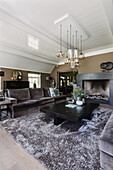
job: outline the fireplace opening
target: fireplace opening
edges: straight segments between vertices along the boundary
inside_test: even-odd
[[[110,100],[109,89],[109,80],[85,80],[84,83],[84,89],[85,89],[87,93],[87,97],[86,98],[101,100],[105,100],[108,101]]]

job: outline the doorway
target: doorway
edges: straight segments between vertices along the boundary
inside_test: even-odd
[[[73,79],[70,75],[71,72],[59,72],[59,90],[61,93],[62,91],[64,95],[71,96],[71,94],[73,90],[73,86],[72,85]]]

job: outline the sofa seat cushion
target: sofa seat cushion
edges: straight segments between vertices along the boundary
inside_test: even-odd
[[[53,102],[55,101],[54,98],[50,97],[45,97],[37,99],[39,103],[39,105],[41,105]]]
[[[25,88],[21,89],[8,89],[8,97],[16,98],[16,99],[21,101],[22,100],[30,100],[30,95],[29,88]]]
[[[30,89],[31,100],[32,99],[37,99],[43,97],[44,97],[44,93],[42,88],[33,88],[35,89]]]
[[[39,106],[39,101],[35,100],[28,100],[21,102],[20,100],[17,104],[13,104],[12,106],[14,111],[15,110],[21,110],[29,108],[32,108],[36,106]]]
[[[113,156],[113,114],[112,114],[109,119],[105,126],[103,131],[100,137],[100,150],[112,156]]]
[[[66,100],[66,95],[62,95],[64,96],[58,96],[52,97],[56,100],[54,101],[61,100]]]

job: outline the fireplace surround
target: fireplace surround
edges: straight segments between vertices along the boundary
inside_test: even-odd
[[[85,89],[87,94],[87,98],[93,99],[104,100],[109,101],[110,97],[109,96],[109,80],[85,80],[83,84],[84,88]]]
[[[101,103],[108,104],[113,106],[113,72],[102,72],[100,73],[95,73],[79,74],[77,76],[77,84],[83,88],[86,89],[87,94],[87,98],[86,100],[90,102]]]

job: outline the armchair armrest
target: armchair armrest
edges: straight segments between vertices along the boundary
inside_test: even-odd
[[[5,96],[5,100],[7,100],[11,101],[12,104],[17,104],[17,99],[16,98],[6,97]]]

